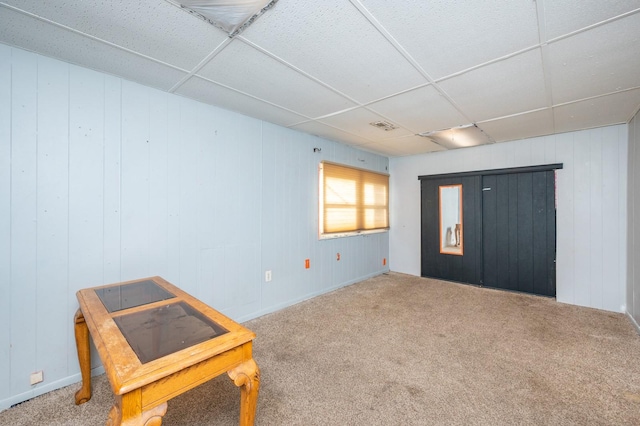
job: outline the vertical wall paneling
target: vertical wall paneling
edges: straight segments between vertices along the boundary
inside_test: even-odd
[[[605,139],[612,137],[617,137],[621,142],[621,146],[616,153],[608,153],[613,157],[617,156],[617,162],[612,161],[610,164],[615,165],[619,171],[617,178],[618,185],[618,189],[615,193],[617,196],[617,213],[615,207],[611,210],[610,217],[618,216],[616,232],[607,234],[609,238],[615,235],[620,236],[620,240],[616,241],[616,248],[615,253],[607,253],[607,259],[612,259],[611,264],[615,264],[617,259],[617,273],[610,276],[616,278],[618,292],[618,296],[614,298],[607,292],[605,292],[604,302],[605,310],[609,306],[623,312],[627,311],[625,297],[627,262],[626,247],[629,234],[627,219],[628,215],[627,206],[627,191],[629,172],[627,166],[627,162],[629,138],[629,126],[619,126],[605,129]]]
[[[199,137],[197,115],[196,115],[199,104],[195,104],[182,100],[180,110],[180,140],[179,172],[180,186],[179,201],[180,209],[179,220],[180,275],[178,285],[188,292],[199,298],[197,291],[198,251],[198,222],[199,218],[198,203],[198,188],[197,184],[199,159],[197,148],[199,144]]]
[[[219,124],[217,119],[211,115],[207,109],[203,108],[198,110],[199,133],[207,136],[200,141],[198,148],[200,161],[198,165],[198,183],[200,196],[199,215],[199,237],[198,288],[199,298],[209,304],[214,305],[217,300],[216,295],[215,269],[225,266],[216,263],[216,241],[219,234],[216,229],[220,224],[216,214],[216,205],[220,203],[217,197],[222,186],[217,184],[216,180],[218,171],[215,159],[218,142],[218,130]]]
[[[103,283],[113,283],[122,281],[121,258],[121,189],[122,185],[121,178],[121,154],[122,118],[121,114],[122,94],[121,79],[105,75],[104,84],[105,89],[104,106],[104,189],[103,232],[104,236],[103,249]]]
[[[67,305],[68,295],[59,289],[65,289],[68,278],[68,208],[69,204],[68,189],[69,79],[69,65],[45,58],[38,57],[37,146],[37,240],[36,244],[37,260],[37,283],[36,314],[37,352],[35,370],[46,370],[48,379],[54,381],[67,376],[67,360],[63,358],[51,358],[51,352],[65,353],[68,337],[61,338],[57,330],[70,330],[71,319]]]
[[[36,371],[36,339],[37,335],[36,306],[33,302],[37,297],[36,245],[37,241],[37,200],[36,196],[37,174],[37,129],[35,125],[37,118],[37,57],[14,48],[12,61],[11,132],[12,141],[11,152],[11,257],[12,261],[11,278],[11,393],[25,392],[30,390],[28,371]]]
[[[550,137],[541,137],[539,138],[535,138],[536,142],[535,141],[535,146],[539,146],[540,144],[544,144],[544,149],[545,155],[543,163],[550,164],[557,163],[556,156],[556,142],[554,138]]]
[[[104,234],[104,160],[104,75],[75,66],[70,66],[69,91],[69,212],[68,220],[69,232],[69,260],[68,264],[69,276],[67,291],[69,319],[78,306],[75,294],[78,289],[103,283],[104,248],[103,238]],[[77,358],[69,351],[69,371],[78,371]],[[74,333],[69,333],[67,340],[69,349],[75,345]],[[91,365],[99,365],[99,361],[94,358]]]
[[[288,297],[297,298],[294,276],[299,273],[299,267],[301,260],[297,261],[292,255],[290,232],[280,233],[279,230],[286,229],[286,222],[291,220],[287,195],[287,169],[286,165],[289,160],[288,139],[291,133],[279,127],[265,124],[263,125],[262,168],[262,174],[265,179],[262,183],[262,201],[263,205],[261,227],[262,236],[261,240],[263,269],[272,271],[272,281],[263,285],[262,298],[264,305],[273,305]],[[286,264],[293,265],[289,270],[284,269]]]
[[[384,272],[389,267],[382,265],[382,258],[388,258],[388,233],[373,235],[324,240],[318,240],[317,216],[318,202],[318,164],[323,160],[336,162],[386,172],[388,163],[386,159],[312,136],[304,135],[263,122],[262,217],[262,267],[260,279],[262,283],[262,305],[269,310],[327,291],[374,274],[372,271]],[[273,282],[264,282],[264,270],[272,270]],[[305,269],[303,261],[308,257],[311,261],[311,269]],[[342,260],[336,261],[336,255],[339,251]],[[313,152],[314,147],[320,148],[321,152]],[[294,266],[287,268],[287,264]]]
[[[627,229],[625,196],[615,201],[615,191],[607,191],[613,182],[618,182],[619,188],[623,188],[627,178],[627,169],[619,164],[625,158],[627,147],[626,125],[620,125],[553,135],[521,141],[508,142],[475,148],[434,153],[417,156],[392,158],[390,162],[392,194],[399,199],[392,198],[392,226],[389,237],[393,270],[420,276],[420,244],[414,236],[420,234],[420,206],[410,199],[420,200],[419,193],[411,194],[421,175],[534,165],[534,161],[545,159],[545,163],[563,163],[563,168],[556,173],[557,214],[556,297],[557,301],[616,311],[620,311],[625,304],[625,296],[621,290],[625,284],[627,271],[623,259]],[[617,273],[609,273],[610,267],[615,268]],[[615,233],[608,229],[615,225]],[[612,217],[613,224],[606,221]],[[613,159],[618,157],[618,165]]]
[[[121,187],[121,264],[123,280],[141,278],[150,275],[149,266],[149,237],[152,232],[149,221],[150,189],[149,175],[150,165],[150,112],[149,89],[123,80],[122,89],[122,104]]]
[[[327,266],[323,263],[327,260],[323,258],[320,244],[316,243],[319,229],[318,220],[318,194],[318,166],[322,152],[314,152],[313,148],[321,144],[320,138],[304,135],[308,142],[303,145],[301,161],[302,171],[302,181],[307,183],[302,185],[307,203],[306,219],[306,232],[305,239],[311,258],[316,259],[317,266],[317,270],[311,277],[309,290],[312,295],[321,291],[323,286],[323,272]]]
[[[70,66],[69,151],[69,268],[70,298],[73,304],[77,305],[74,294],[78,289],[97,284],[102,283],[104,226],[103,222],[104,148],[104,75],[78,67]]]
[[[241,202],[239,207],[241,212],[238,216],[243,222],[242,226],[238,225],[238,229],[245,232],[240,239],[243,245],[244,260],[242,265],[238,283],[241,295],[238,300],[243,300],[243,307],[235,314],[239,317],[248,317],[251,313],[260,309],[260,289],[262,280],[261,267],[261,245],[260,241],[261,231],[261,223],[260,218],[262,195],[262,188],[260,181],[262,174],[262,122],[240,115],[241,121],[236,128],[238,132],[240,153],[240,164],[246,164],[245,168],[240,174],[244,179],[241,183],[238,195]],[[229,193],[229,198],[237,195]]]
[[[585,232],[574,232],[574,253],[575,259],[580,261],[575,263],[574,280],[574,303],[579,305],[590,306],[593,298],[590,276],[590,271],[591,227],[591,214],[585,214],[591,207],[590,197],[592,183],[590,173],[591,160],[590,143],[589,138],[578,138],[574,136],[574,151],[573,188],[575,208],[573,216],[573,222],[576,229],[589,230]]]
[[[495,169],[499,168],[501,164],[512,164],[509,160],[509,150],[505,149],[501,146],[497,144],[492,144],[487,147],[488,152],[489,150],[488,156],[491,160],[490,165],[486,168],[491,169]]]
[[[181,187],[180,172],[180,167],[181,146],[184,142],[181,133],[180,125],[181,107],[182,99],[177,97],[167,96],[167,155],[168,159],[167,164],[167,247],[166,247],[168,259],[166,267],[166,279],[173,283],[178,284],[180,280],[180,192]]]
[[[620,179],[616,176],[609,174],[602,174],[601,197],[600,201],[603,209],[601,220],[601,249],[602,259],[601,263],[602,285],[602,308],[613,311],[624,310],[624,285],[622,281],[621,267],[626,268],[626,262],[622,265],[619,259],[624,258],[623,254],[626,249],[626,235],[621,234],[619,228],[620,217],[618,212],[621,207],[621,195],[624,199],[625,188],[621,188]],[[601,143],[601,170],[618,169],[622,171],[626,170],[626,164],[620,165],[618,152],[612,145]],[[602,129],[602,141],[618,137],[616,128],[611,127]],[[609,249],[617,245],[620,249],[614,250]]]
[[[277,201],[274,196],[274,189],[277,183],[276,176],[277,170],[275,166],[278,157],[273,141],[278,137],[272,135],[279,127],[263,125],[262,132],[263,143],[261,152],[262,158],[262,170],[260,182],[261,188],[261,203],[262,207],[260,221],[262,252],[261,265],[261,296],[263,304],[272,305],[276,303],[275,291],[283,281],[282,271],[276,268],[278,255],[274,247],[277,237],[275,224],[277,220]],[[272,281],[265,283],[264,274],[268,270],[272,271]]]
[[[520,166],[518,165],[533,164],[538,164],[534,158],[534,151],[536,159],[540,157],[540,150],[533,150],[532,141],[531,139],[525,139],[520,141],[517,145],[517,149],[515,153],[514,164]]]
[[[603,129],[602,128],[591,131],[589,141],[583,141],[589,143],[589,182],[590,194],[589,192],[590,229],[589,238],[590,257],[589,264],[590,268],[589,272],[591,301],[590,306],[596,307],[602,309],[603,305],[603,287],[604,283],[603,268],[603,220],[610,207],[617,211],[617,202],[610,206],[603,205],[603,172],[602,174]],[[613,292],[617,293],[614,287]]]
[[[0,382],[6,385],[0,385],[0,400],[8,398],[10,394],[11,372],[11,352],[10,348],[11,342],[11,215],[11,127],[12,81],[11,62],[12,49],[7,46],[0,44],[0,323],[4,325],[0,330]]]
[[[380,258],[388,257],[388,233],[326,241],[317,239],[317,165],[320,158],[384,172],[389,159],[136,84],[0,44],[0,323],[0,410],[39,394],[78,381],[79,375],[72,319],[78,305],[75,294],[80,288],[158,274],[241,322],[388,270]],[[30,386],[29,374],[44,369],[44,383]],[[273,281],[264,284],[264,268],[273,270]],[[94,355],[91,365],[99,371],[100,359]],[[335,252],[344,253],[344,260],[336,263]],[[311,258],[311,269],[304,269],[304,258]],[[314,145],[323,147],[321,155],[312,152]]]
[[[148,216],[149,221],[148,230],[148,275],[153,276],[157,275],[166,277],[168,272],[168,163],[168,117],[167,94],[156,90],[149,89],[149,120],[148,124],[149,130],[148,154],[149,158],[149,193]]]
[[[209,111],[205,107],[194,109],[195,117],[197,138],[194,142],[193,148],[196,152],[198,160],[197,166],[196,190],[199,195],[197,202],[197,219],[198,239],[194,243],[198,254],[197,267],[197,276],[194,276],[198,297],[207,303],[213,303],[213,293],[211,256],[212,252],[210,248],[214,239],[216,223],[212,216],[213,211],[212,206],[215,202],[214,194],[211,189],[215,178],[215,160],[214,147],[216,120],[209,116]]]
[[[230,115],[222,128],[221,151],[221,161],[215,165],[223,177],[218,188],[219,196],[230,201],[215,211],[219,220],[215,233],[221,236],[221,255],[225,262],[223,266],[224,276],[222,276],[227,308],[223,311],[234,317],[243,317],[260,302],[260,271],[261,267],[259,250],[260,232],[260,208],[262,195],[260,191],[261,165],[261,143],[254,143],[261,138],[261,124],[242,116]]]
[[[534,164],[546,164],[554,162],[547,160],[548,154],[546,151],[547,146],[546,145],[543,138],[533,138],[528,140],[530,143],[530,162]]]
[[[557,228],[557,245],[556,266],[557,279],[556,296],[557,300],[569,303],[574,303],[575,297],[575,273],[576,256],[573,249],[575,223],[573,219],[575,210],[574,191],[574,162],[566,160],[574,158],[574,148],[573,139],[574,133],[565,133],[558,135],[552,136],[556,143],[556,153],[558,160],[563,162],[563,169],[556,171]],[[569,246],[565,251],[564,246]]]

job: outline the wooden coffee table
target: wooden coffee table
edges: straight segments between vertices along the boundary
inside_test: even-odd
[[[160,425],[167,408],[167,401],[225,372],[241,390],[240,425],[253,425],[259,388],[259,369],[252,357],[252,344],[255,334],[160,277],[152,277],[144,279],[79,290],[76,295],[80,306],[74,318],[77,349],[82,379],[82,387],[75,395],[76,404],[86,403],[91,397],[90,350],[89,333],[93,340],[116,398],[106,425]]]

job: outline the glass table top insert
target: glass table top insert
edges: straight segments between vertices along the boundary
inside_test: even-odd
[[[130,284],[126,284],[96,289],[95,291],[109,313],[168,299],[176,297],[175,296],[155,283],[151,279]]]
[[[222,335],[228,332],[225,328],[209,319],[184,302],[170,304],[113,318],[115,322],[131,347],[143,364]]]

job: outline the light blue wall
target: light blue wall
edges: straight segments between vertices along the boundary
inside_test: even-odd
[[[238,321],[244,321],[328,291],[388,271],[381,261],[388,258],[388,233],[318,241],[317,166],[322,159],[386,173],[389,159],[106,75],[0,44],[0,325],[0,409],[79,380],[72,319],[78,305],[74,293],[81,288],[158,274]],[[44,383],[29,385],[30,373],[44,369]],[[272,270],[272,282],[264,282],[264,270]],[[303,268],[308,257],[312,268]]]

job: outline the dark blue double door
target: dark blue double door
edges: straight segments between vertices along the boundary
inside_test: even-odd
[[[562,168],[561,164],[522,169],[507,169],[466,174],[421,177],[422,193],[422,276],[437,278],[503,289],[549,296],[556,296],[556,257],[555,169]],[[463,215],[464,251],[462,256],[440,253],[440,230],[438,192],[439,186],[461,184],[463,189]]]

